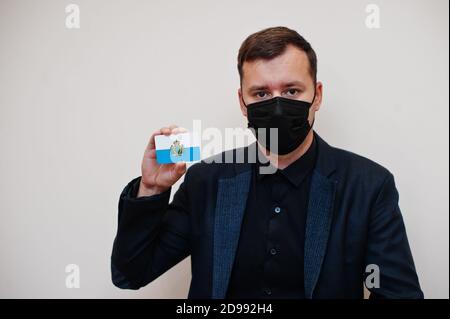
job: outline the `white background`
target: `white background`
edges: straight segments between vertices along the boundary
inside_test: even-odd
[[[249,34],[270,26],[282,25],[295,29],[309,40],[318,54],[320,79],[324,84],[324,101],[315,124],[316,131],[331,144],[371,158],[389,169],[395,176],[410,243],[423,289],[427,298],[449,298],[449,193],[448,1],[351,0],[341,1],[238,1],[124,1],[74,1],[81,9],[81,29],[71,30],[65,28],[65,7],[70,1],[46,1],[0,0],[0,280],[0,298],[34,297],[87,298],[183,298],[187,296],[190,278],[189,258],[140,291],[123,291],[111,285],[109,259],[116,228],[118,196],[127,182],[140,174],[140,161],[150,133],[159,127],[174,123],[190,128],[194,119],[202,119],[202,127],[247,127],[239,109],[237,90],[239,86],[236,59],[240,44]],[[65,285],[65,266],[72,263],[79,265],[81,273],[80,289],[67,289]],[[381,29],[366,28],[366,4],[375,3],[380,7]]]

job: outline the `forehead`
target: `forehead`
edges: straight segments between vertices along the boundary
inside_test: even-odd
[[[252,61],[246,61],[243,65],[243,77],[242,81],[244,86],[259,85],[265,85],[271,87],[277,87],[283,83],[289,82],[300,81],[306,84],[312,83],[312,78],[309,72],[309,61],[306,53],[294,46],[289,45],[281,55],[269,60],[259,59]]]

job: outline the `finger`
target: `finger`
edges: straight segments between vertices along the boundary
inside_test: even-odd
[[[188,132],[187,131],[185,128],[181,127],[176,127],[172,129],[172,134],[176,134]]]
[[[149,150],[155,149],[155,137],[156,135],[160,135],[162,131],[158,130],[154,132],[153,132],[150,138],[148,143],[147,148]]]
[[[175,173],[177,179],[182,175],[183,175],[186,170],[186,163],[184,162],[176,162],[173,169]]]
[[[164,127],[160,129],[162,134],[166,135],[170,135],[171,133],[171,128],[169,127]]]
[[[162,128],[161,127],[161,132],[162,130],[163,134],[168,134],[165,132],[167,132],[171,133],[172,129],[177,128],[175,127],[179,127],[177,125],[173,124],[172,125],[166,126]]]

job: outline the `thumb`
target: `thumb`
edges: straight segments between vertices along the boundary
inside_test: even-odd
[[[186,170],[186,163],[184,162],[178,162],[177,164],[176,162],[174,169],[177,176],[181,176]]]

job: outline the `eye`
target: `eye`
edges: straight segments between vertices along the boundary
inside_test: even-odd
[[[259,91],[255,93],[255,96],[258,98],[263,98],[267,97],[267,92],[263,91]]]
[[[293,89],[289,89],[286,91],[286,95],[291,96],[296,96],[300,91],[297,89],[295,89],[291,88]]]

